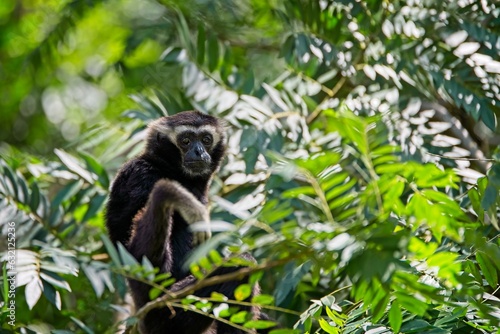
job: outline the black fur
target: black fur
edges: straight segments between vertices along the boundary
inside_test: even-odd
[[[198,112],[186,112],[163,118],[155,122],[155,126],[165,129],[171,129],[181,125],[196,126],[211,125],[217,129],[221,139],[210,151],[210,174],[198,175],[186,173],[182,165],[181,151],[164,133],[160,133],[157,128],[151,126],[145,151],[138,157],[130,161],[123,166],[114,180],[107,205],[106,222],[110,237],[113,242],[121,242],[140,261],[144,255],[162,272],[169,272],[177,280],[170,290],[177,291],[193,283],[196,279],[183,268],[185,257],[193,248],[193,235],[187,222],[176,208],[183,205],[190,209],[196,200],[204,205],[208,203],[207,192],[212,176],[218,169],[225,152],[223,129],[218,119]],[[195,313],[178,309],[173,317],[168,308],[160,308],[150,311],[141,323],[141,332],[148,333],[196,334],[201,333],[237,334],[242,332],[232,327]],[[248,281],[246,277],[242,280],[229,282],[201,289],[195,293],[199,296],[209,296],[213,290],[232,298],[234,290],[237,286]],[[149,301],[149,286],[136,281],[129,281],[136,308],[140,308]],[[229,273],[239,268],[219,268],[213,275]]]
[[[136,220],[136,229],[128,247],[131,253],[138,259],[147,256],[154,266],[161,268],[161,272],[169,272],[178,280],[169,290],[178,291],[194,283],[197,279],[183,271],[182,264],[178,259],[182,259],[185,254],[191,250],[190,233],[187,223],[176,213],[172,214],[172,210],[169,203],[177,203],[186,199],[178,195],[178,188],[166,180],[161,180],[155,185],[145,209]],[[158,308],[148,313],[141,325],[141,333],[174,333],[185,334],[214,333],[239,334],[243,332],[221,322],[214,323],[212,319],[203,315],[175,308],[175,316],[171,317],[171,311],[167,308]],[[227,282],[201,289],[196,292],[196,296],[209,297],[214,290],[234,300],[233,292],[238,285],[249,282],[247,277],[241,280]],[[149,301],[148,293],[150,289],[149,285],[133,280],[129,281],[136,307],[140,307]],[[216,270],[212,275],[220,275],[232,272],[240,268],[234,267],[223,267]],[[245,255],[247,260],[252,260],[251,255]],[[246,311],[252,311],[249,307]]]
[[[113,183],[107,205],[106,222],[110,237],[113,242],[120,242],[125,245],[129,242],[132,230],[132,221],[136,214],[145,206],[149,196],[156,182],[161,179],[175,180],[192,193],[202,204],[208,204],[207,194],[212,175],[193,176],[185,172],[181,164],[182,159],[180,149],[165,136],[151,130],[147,139],[145,151],[138,157],[126,163],[118,173]],[[168,117],[164,117],[157,121],[171,127],[182,125],[202,126],[208,124],[221,129],[221,135],[223,135],[221,126],[217,118],[197,112],[184,112]],[[224,136],[210,153],[212,160],[211,169],[213,173],[218,169],[225,153]]]

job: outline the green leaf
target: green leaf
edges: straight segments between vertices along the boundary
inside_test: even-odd
[[[252,174],[254,170],[260,151],[255,147],[249,147],[243,154],[245,162],[245,173],[248,174]]]
[[[334,307],[336,305],[335,302],[336,300],[334,296],[332,295],[328,295],[323,297],[319,300],[323,303],[322,304],[330,308]]]
[[[81,188],[83,184],[83,180],[73,180],[75,181],[71,181],[59,191],[52,201],[51,204],[52,210],[55,210],[62,203],[70,198],[75,196],[76,192],[77,194]]]
[[[109,255],[114,265],[119,266],[121,265],[120,259],[117,250],[107,235],[103,234],[101,234],[101,240],[102,240]]]
[[[110,274],[108,270],[100,270],[101,263],[93,261],[88,264],[82,264],[81,266],[84,272],[92,286],[94,290],[97,297],[101,297],[104,292],[105,288],[106,280],[110,279]],[[110,290],[112,291],[114,290],[114,286],[112,284]],[[109,287],[109,282],[108,285]]]
[[[326,193],[326,200],[331,201],[349,190],[357,183],[357,179],[352,179],[343,184],[335,187]]]
[[[272,321],[264,320],[253,320],[246,322],[244,325],[244,327],[248,328],[257,329],[265,329],[273,327],[277,324],[276,323]]]
[[[495,114],[488,105],[488,103],[482,100],[481,105],[482,107],[480,113],[480,118],[487,127],[492,131],[496,131],[496,119]]]
[[[318,319],[321,328],[325,331],[330,334],[337,334],[339,333],[339,329],[329,324],[325,319],[321,318]]]
[[[178,31],[180,39],[184,47],[188,52],[190,55],[194,56],[194,46],[191,41],[192,39],[190,34],[190,30],[187,22],[186,19],[181,11],[177,10],[178,18],[179,19],[178,24],[175,25]]]
[[[300,187],[294,188],[284,191],[281,196],[284,198],[299,198],[302,196],[306,195],[310,196],[314,196],[317,194],[316,193],[313,187],[309,186],[304,186]]]
[[[372,317],[374,323],[378,323],[384,314],[385,313],[387,304],[388,304],[390,295],[389,294],[385,294],[375,305],[372,309],[373,314]]]
[[[38,207],[40,203],[40,196],[42,196],[40,193],[40,191],[38,185],[36,181],[33,181],[30,186],[30,193],[31,193],[29,205],[31,209],[33,212],[37,212]]]
[[[242,301],[247,299],[251,295],[252,291],[252,289],[250,285],[248,284],[241,284],[235,289],[234,294],[236,300],[238,301]]]
[[[427,260],[429,267],[436,267],[440,268],[449,266],[454,264],[456,259],[458,256],[458,254],[450,252],[437,252],[429,257]]]
[[[64,151],[59,149],[55,149],[55,153],[66,167],[71,171],[92,185],[94,182],[94,177],[92,173],[86,170],[78,160],[78,159],[68,153]]]
[[[431,328],[431,325],[427,322],[423,320],[419,319],[415,319],[408,322],[404,322],[406,323],[401,327],[400,331],[404,333],[425,333],[425,329]]]
[[[69,317],[73,320],[71,321],[75,322],[82,330],[84,330],[85,333],[90,334],[94,334],[94,331],[87,326],[80,320],[72,316]]]
[[[219,62],[219,44],[217,40],[211,33],[208,39],[208,68],[210,72],[216,71],[214,70],[217,69]]]
[[[124,246],[120,243],[118,243],[117,249],[118,247],[118,252],[122,261],[123,265],[133,266],[137,266],[138,264],[137,260],[132,256]]]
[[[252,304],[265,305],[272,305],[274,302],[274,297],[270,295],[262,294],[258,294],[260,295],[253,296],[251,302]]]
[[[149,259],[145,256],[143,256],[141,263],[144,270],[144,275],[147,279],[152,281],[153,280],[155,279],[155,273],[159,272],[158,271],[158,269],[153,267],[153,266]]]
[[[164,288],[166,288],[170,286],[176,282],[175,278],[170,278],[168,279],[164,280],[159,284]]]
[[[467,260],[465,266],[465,271],[471,274],[477,282],[482,282],[482,277],[478,267],[476,265],[472,260]]]
[[[159,282],[170,278],[171,277],[171,273],[166,272],[164,273],[159,274],[156,276],[155,277],[153,281],[155,282]]]
[[[288,201],[282,201],[282,203],[278,204],[279,201],[277,200],[272,200],[267,202],[264,207],[261,213],[260,218],[262,221],[268,224],[272,224],[281,221],[290,215],[294,212],[293,208]]]
[[[53,227],[58,226],[62,219],[64,215],[64,210],[60,207],[56,207],[51,213],[49,219],[49,225]]]
[[[497,211],[495,207],[493,207],[489,209],[488,212],[490,219],[491,225],[495,227],[498,230],[500,230],[500,228],[498,220]]]
[[[40,278],[41,277],[43,281],[53,286],[69,291],[71,291],[70,285],[67,282],[57,275],[53,273],[41,270],[40,274]]]
[[[212,264],[207,257],[201,257],[198,262],[201,268],[206,269],[204,270],[209,271],[211,270],[213,266]]]
[[[212,308],[213,304],[211,302],[204,299],[201,299],[201,300],[195,303],[195,307],[200,310],[204,312],[209,312]]]
[[[197,46],[197,51],[196,49],[197,55],[197,63],[201,65],[204,63],[205,53],[205,47],[206,37],[205,30],[202,24],[198,25]]]
[[[476,254],[476,259],[478,263],[484,277],[488,283],[492,288],[496,288],[498,284],[498,275],[497,271],[495,267],[487,255],[480,251],[479,250]]]
[[[8,193],[7,194],[11,195],[18,200],[19,196],[17,185],[16,178],[13,171],[12,170],[8,165],[4,165],[3,172],[5,178],[3,179],[5,182]]]
[[[246,321],[248,313],[247,311],[241,311],[234,314],[232,315],[230,319],[231,322],[239,324],[243,323]]]
[[[401,309],[398,302],[394,301],[391,306],[388,317],[389,317],[389,322],[392,328],[395,333],[399,333],[400,327],[401,329],[402,319],[402,314]]]
[[[44,281],[43,284],[43,293],[46,298],[59,310],[61,310],[61,299],[59,291],[55,290],[53,286],[50,284]]]
[[[297,334],[302,333],[298,330],[288,329],[277,329],[269,332],[269,334]]]
[[[312,261],[308,261],[296,267],[296,262],[291,262],[285,266],[285,275],[278,284],[275,290],[275,294],[276,302],[278,306],[299,283],[303,276],[308,272],[312,265]]]
[[[334,310],[327,306],[325,306],[325,310],[330,320],[334,321],[336,325],[340,327],[344,325],[344,320],[346,317],[340,314]]]
[[[209,253],[210,260],[216,265],[218,265],[222,264],[223,260],[223,258],[222,258],[217,250],[212,249]]]
[[[249,278],[248,283],[253,286],[254,285],[258,283],[262,278],[264,274],[264,272],[262,271],[258,271],[253,273],[252,273]]]
[[[182,304],[185,305],[189,305],[194,303],[200,300],[200,298],[196,296],[192,295],[189,295],[182,299]]]
[[[155,300],[163,291],[160,289],[156,287],[154,287],[149,290],[149,296],[150,300]]]
[[[259,137],[259,131],[254,127],[244,127],[241,136],[240,144],[239,145],[241,150],[243,150],[254,145],[257,141]]]
[[[192,263],[190,266],[190,270],[193,275],[198,279],[202,279],[204,276],[204,274],[201,269],[199,265],[195,263]]]
[[[28,187],[26,181],[19,171],[17,171],[16,176],[17,183],[19,192],[19,201],[22,203],[28,203],[30,199],[29,194]]]
[[[228,300],[228,298],[224,295],[220,293],[214,291],[213,293],[212,291],[210,298],[214,300],[215,301],[224,302]]]
[[[407,295],[406,293],[402,292],[397,292],[395,293],[397,300],[401,306],[402,307],[406,309],[410,312],[417,315],[422,316],[424,315],[428,307],[427,303],[424,302],[411,295]]]
[[[79,152],[80,157],[82,157],[86,163],[87,167],[87,169],[97,175],[99,184],[101,185],[103,189],[107,190],[109,187],[109,180],[107,172],[103,166],[92,156],[91,155],[84,152]]]
[[[169,65],[178,65],[181,61],[185,59],[186,55],[186,51],[184,49],[177,47],[171,47],[164,51],[162,58],[162,61]],[[151,117],[144,114],[144,112],[133,110],[128,110],[121,115],[125,117],[144,120],[145,121],[151,120]]]
[[[483,197],[481,201],[481,205],[484,210],[489,210],[496,202],[497,197],[498,195],[498,191],[493,185],[489,184],[488,185],[485,190]]]

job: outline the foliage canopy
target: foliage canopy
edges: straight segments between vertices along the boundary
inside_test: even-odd
[[[152,306],[161,301],[230,322],[242,329],[265,328],[272,323],[249,321],[237,308],[250,294],[250,285],[239,286],[234,301],[216,293],[206,300],[195,297],[191,288],[174,295],[162,294],[174,280],[158,273],[146,259],[139,263],[122,247],[114,249],[105,235],[103,208],[111,181],[119,166],[140,151],[146,123],[161,116],[195,108],[223,118],[229,123],[228,157],[211,190],[213,229],[218,233],[191,256],[191,270],[199,279],[198,284],[209,284],[204,276],[217,266],[239,264],[237,254],[251,251],[258,264],[242,263],[252,282],[259,281],[264,293],[250,301],[261,306],[284,327],[272,333],[495,333],[500,329],[499,269],[500,135],[497,120],[500,113],[500,7],[489,1],[315,1],[301,0],[279,1],[177,1],[163,0],[49,1],[7,0],[0,3],[0,73],[2,77],[0,107],[0,222],[3,271],[0,308],[1,330],[28,333],[112,333],[120,326],[132,332],[145,310],[127,310],[125,276],[150,282]],[[9,271],[16,271],[16,329],[9,325]],[[15,270],[8,269],[11,227],[15,225]]]

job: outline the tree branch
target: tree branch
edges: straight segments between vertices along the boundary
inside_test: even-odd
[[[283,265],[294,259],[292,258],[286,258],[251,267],[242,268],[237,271],[226,274],[209,277],[198,281],[194,284],[176,292],[171,292],[147,303],[136,312],[135,317],[141,319],[151,310],[159,307],[166,306],[173,301],[177,300],[192,294],[196,291],[202,288],[213,285],[235,280],[240,280],[244,277],[258,271]]]

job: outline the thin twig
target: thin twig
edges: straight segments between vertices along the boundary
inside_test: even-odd
[[[173,299],[178,299],[189,295],[205,287],[235,280],[240,280],[244,277],[256,272],[266,269],[283,265],[292,260],[292,258],[286,258],[251,267],[242,268],[237,271],[222,275],[212,276],[214,277],[208,277],[202,280],[198,281],[194,284],[176,292],[170,292],[170,294],[162,296],[146,304],[137,311],[135,315],[138,319],[142,319],[147,313],[153,309],[166,305]]]

